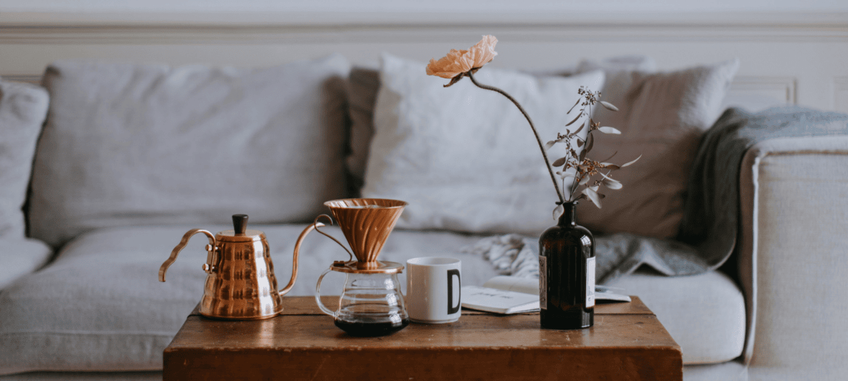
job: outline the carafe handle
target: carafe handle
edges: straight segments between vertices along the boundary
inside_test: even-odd
[[[337,312],[332,311],[323,304],[320,298],[321,295],[320,290],[322,281],[325,275],[332,271],[332,268],[328,268],[322,273],[318,279],[316,286],[316,292],[315,296],[316,302],[319,307],[321,311],[330,316],[337,317]]]
[[[203,233],[209,238],[209,244],[206,245],[207,255],[207,262],[203,265],[202,269],[209,274],[216,270],[214,264],[216,259],[215,256],[217,249],[215,237],[210,231],[202,229],[192,229],[183,236],[180,242],[172,251],[169,258],[161,265],[159,272],[159,282],[165,282],[165,275],[167,270],[175,261],[179,253],[188,243],[192,236],[198,233]]]

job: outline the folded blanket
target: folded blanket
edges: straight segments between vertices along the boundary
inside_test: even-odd
[[[643,263],[668,276],[694,275],[718,268],[732,255],[737,240],[739,215],[739,177],[741,161],[746,151],[758,142],[776,138],[848,135],[848,114],[826,112],[791,106],[774,108],[754,114],[735,108],[728,109],[702,138],[690,176],[684,214],[678,240],[664,240],[637,236],[623,233],[596,237],[596,282],[600,284],[632,272]],[[512,234],[485,238],[463,251],[483,255],[503,274],[526,277],[538,277],[538,239]]]

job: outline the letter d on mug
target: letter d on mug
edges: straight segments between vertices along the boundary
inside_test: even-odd
[[[407,292],[405,299],[410,320],[419,323],[437,324],[457,321],[461,314],[461,261],[453,258],[422,257],[410,259],[406,262],[407,268]]]

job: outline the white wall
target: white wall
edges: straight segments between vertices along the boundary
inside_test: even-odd
[[[427,0],[403,1],[369,0],[253,0],[0,0],[0,77],[37,81],[47,64],[59,59],[92,59],[131,62],[161,62],[177,65],[195,63],[249,67],[260,67],[339,52],[358,65],[375,66],[382,51],[423,61],[445,54],[445,49],[471,46],[482,34],[494,34],[500,39],[495,67],[556,70],[585,58],[601,58],[629,54],[651,55],[663,71],[737,58],[742,62],[732,90],[741,95],[763,96],[782,102],[848,112],[848,0],[561,0]]]
[[[605,12],[638,13],[647,14],[658,13],[713,12],[729,13],[738,12],[848,12],[848,1],[844,0],[641,0],[533,0],[526,1],[512,0],[476,0],[472,1],[438,0],[425,1],[413,0],[318,0],[314,1],[300,0],[80,0],[0,0],[0,12],[160,12],[164,13],[211,12],[314,12],[331,11],[351,13],[396,13],[419,12],[455,13],[498,12],[551,12],[558,13]]]

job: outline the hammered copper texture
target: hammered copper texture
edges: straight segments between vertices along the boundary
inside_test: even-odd
[[[328,201],[324,203],[332,212],[358,261],[366,267],[375,262],[386,240],[390,234],[407,203],[399,200],[363,198],[353,198]]]
[[[252,241],[248,243],[221,241],[219,236],[219,249],[213,266],[216,270],[207,276],[203,297],[200,302],[200,314],[209,317],[228,319],[259,319],[273,317],[282,310],[282,297],[277,291],[277,281],[275,276],[267,242],[263,236],[261,240]]]
[[[198,307],[201,315],[212,318],[242,320],[264,319],[274,317],[283,310],[282,298],[293,286],[297,276],[298,257],[296,252],[293,258],[292,275],[288,285],[281,290],[277,291],[277,282],[267,240],[262,231],[250,230],[239,232],[232,230],[225,230],[213,236],[208,230],[194,229],[186,233],[180,243],[174,248],[169,259],[160,267],[159,280],[164,283],[166,270],[172,264],[194,234],[202,233],[208,236],[211,243],[205,246],[208,253],[207,262],[202,265],[207,274],[203,295]]]

